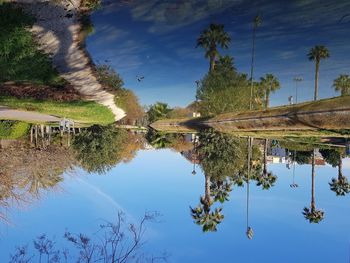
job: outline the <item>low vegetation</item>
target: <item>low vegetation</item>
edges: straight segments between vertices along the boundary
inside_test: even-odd
[[[66,82],[61,78],[59,77],[57,71],[52,66],[51,60],[49,56],[38,50],[35,42],[31,34],[27,29],[32,26],[35,21],[34,18],[26,14],[19,8],[9,3],[0,4],[0,22],[1,26],[0,35],[0,83],[8,81],[14,81],[21,82],[25,81],[37,84],[45,84],[59,86],[63,86]]]
[[[29,129],[29,125],[28,123],[16,121],[3,120],[1,121],[0,122],[0,139],[17,139],[22,137],[27,134],[27,133]]]
[[[101,0],[82,0],[81,3],[81,7],[84,9],[88,9],[86,10],[92,11],[97,9],[100,8],[101,4]]]
[[[137,151],[143,147],[142,140],[132,133],[128,133],[125,129],[116,129],[113,125],[105,126],[94,125],[84,130],[74,138],[73,147],[76,153],[76,157],[81,165],[86,171],[101,174],[105,173],[114,167],[117,163],[130,161],[135,155]]]
[[[34,111],[46,114],[72,119],[78,122],[89,124],[108,124],[114,122],[114,116],[112,112],[106,107],[95,102],[91,101],[82,101],[60,102],[48,100],[24,99],[19,99],[12,97],[8,97],[2,96],[0,99],[0,105],[7,106],[13,108],[31,111]]]
[[[103,65],[96,65],[96,71],[98,79],[104,89],[110,92],[115,95],[115,104],[119,107],[125,111],[127,116],[121,121],[123,124],[136,125],[144,125],[144,117],[145,113],[139,102],[138,97],[130,90],[123,87],[124,83],[121,77],[111,66],[103,64]]]
[[[200,99],[199,110],[203,116],[214,115],[226,112],[240,111],[249,110],[250,94],[250,82],[246,75],[237,72],[233,64],[233,58],[227,56],[225,57],[220,57],[216,62],[215,69],[210,71],[198,84],[197,94],[197,98]],[[254,85],[256,98],[253,102],[253,108],[258,109],[262,107],[263,94],[262,94],[261,89],[258,89],[258,85]]]

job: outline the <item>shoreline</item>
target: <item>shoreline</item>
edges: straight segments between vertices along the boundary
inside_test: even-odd
[[[52,57],[53,65],[57,70],[62,78],[68,81],[76,91],[77,91],[87,100],[96,102],[109,108],[112,112],[114,116],[114,120],[117,121],[125,117],[126,113],[114,104],[114,95],[104,90],[94,74],[94,63],[85,48],[84,38],[82,36],[82,27],[80,19],[82,10],[80,10],[80,0],[64,1],[63,0],[56,3],[50,3],[42,0],[38,1],[30,0],[18,0],[10,2],[15,3],[22,7],[24,11],[29,13],[38,19],[30,30],[41,49]]]

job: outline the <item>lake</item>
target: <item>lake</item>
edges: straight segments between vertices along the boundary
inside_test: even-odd
[[[103,143],[98,131],[89,128],[72,138],[70,148],[66,137],[61,138],[58,134],[52,136],[50,143],[42,143],[39,138],[36,146],[26,141],[3,141],[0,158],[0,171],[3,177],[1,201],[0,243],[2,263],[10,259],[10,254],[15,255],[17,246],[27,246],[26,255],[38,258],[40,253],[34,247],[33,240],[42,245],[41,250],[45,261],[48,254],[53,261],[58,252],[62,263],[67,248],[67,262],[71,262],[78,257],[79,249],[76,243],[67,240],[67,231],[72,235],[82,233],[91,238],[90,243],[100,244],[104,233],[110,233],[107,222],[118,225],[118,213],[123,212],[124,224],[119,224],[124,235],[119,246],[125,249],[134,243],[127,224],[133,224],[137,230],[142,219],[146,217],[134,256],[126,261],[173,262],[302,262],[308,256],[310,262],[349,262],[350,210],[349,186],[346,179],[350,173],[350,158],[346,154],[348,143],[346,138],[291,138],[267,139],[236,137],[211,131],[205,131],[198,134],[160,134],[153,131],[146,134],[119,132],[113,141],[119,136],[128,136],[128,142],[119,140],[119,145]],[[332,177],[338,183],[331,189]],[[53,246],[48,245],[47,240],[54,242]],[[106,129],[103,138],[108,138]]]

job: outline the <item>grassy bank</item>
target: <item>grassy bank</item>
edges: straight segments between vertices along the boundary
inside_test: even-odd
[[[28,131],[30,126],[29,125],[28,123],[16,121],[8,121],[2,120],[4,121],[0,121],[0,139],[17,139],[22,137],[27,134]]]
[[[243,112],[221,114],[211,119],[213,121],[220,121],[232,118],[255,118],[279,115],[289,114],[293,114],[305,112],[319,111],[337,109],[350,109],[350,96],[344,96],[342,97],[338,97],[313,101],[292,105],[275,107],[264,110],[247,111]]]
[[[36,19],[26,14],[19,8],[10,3],[0,3],[0,23],[1,27],[0,34],[0,82],[11,81],[15,81],[19,82],[26,81],[31,83],[61,86],[67,83],[61,78],[60,78],[57,72],[52,66],[52,62],[48,55],[37,49],[37,45],[34,40],[32,34],[27,30],[32,26]]]
[[[239,113],[227,113],[216,116],[212,118],[184,119],[171,119],[161,120],[151,124],[154,129],[164,131],[193,130],[208,127],[212,127],[218,131],[232,133],[244,136],[254,136],[259,137],[259,133],[264,136],[269,135],[276,137],[286,135],[295,137],[300,136],[312,136],[316,132],[315,136],[334,135],[343,135],[347,136],[350,128],[350,96],[346,96],[299,104],[297,105],[272,108],[267,110],[238,112]]]
[[[114,116],[112,112],[106,107],[95,102],[89,101],[55,102],[57,101],[44,100],[46,101],[31,99],[19,99],[12,97],[0,97],[0,105],[22,110],[40,112],[40,113],[52,115],[60,117],[64,117],[75,120],[75,121],[88,124],[103,124],[101,125],[109,124],[114,122]]]

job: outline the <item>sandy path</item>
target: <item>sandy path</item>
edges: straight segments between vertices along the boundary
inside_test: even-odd
[[[81,27],[77,19],[78,9],[81,0],[24,0],[14,0],[13,2],[22,3],[25,9],[36,17],[37,21],[31,30],[39,44],[41,49],[45,52],[52,55],[54,65],[60,73],[62,77],[71,83],[75,89],[83,95],[86,99],[95,101],[106,106],[112,111],[115,116],[115,121],[122,119],[126,115],[124,111],[116,106],[114,102],[114,95],[103,90],[93,73],[93,71],[88,58],[84,52],[79,46],[79,40],[78,38]],[[68,13],[72,15],[71,17],[65,17]]]
[[[61,119],[54,116],[39,113],[35,112],[17,110],[11,109],[6,107],[0,106],[0,118],[1,120],[5,119],[14,120],[18,120],[30,122],[59,122]]]

